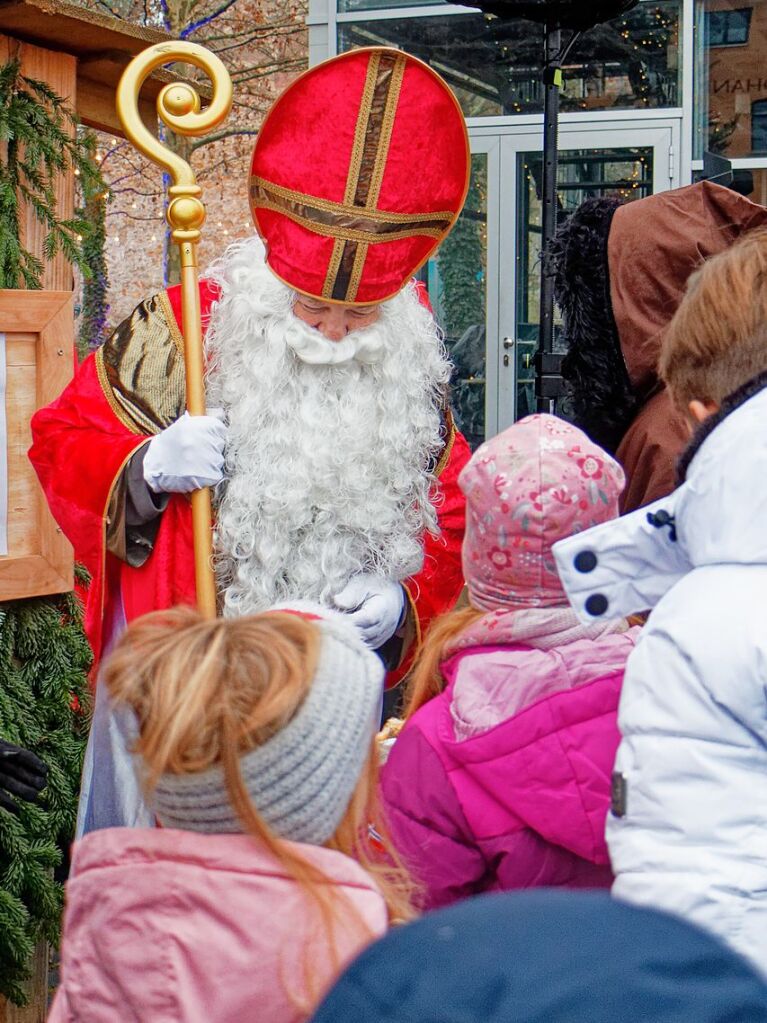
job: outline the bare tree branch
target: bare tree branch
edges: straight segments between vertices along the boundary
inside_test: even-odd
[[[210,144],[230,137],[255,136],[258,134],[258,129],[232,128],[204,137],[192,142],[191,149],[193,151]]]
[[[238,0],[226,0],[218,9],[207,16],[189,25],[181,31],[180,38],[185,39],[206,25],[211,23],[232,7]]]

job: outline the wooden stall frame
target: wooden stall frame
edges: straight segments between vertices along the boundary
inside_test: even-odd
[[[18,404],[34,405],[33,411],[49,403],[59,395],[73,375],[73,293],[66,291],[0,290],[0,332],[5,334],[7,372],[6,408],[8,428],[8,555],[0,557],[0,601],[70,591],[73,587],[73,548],[54,521],[27,455],[31,440],[28,415],[18,418]],[[21,432],[12,437],[13,422]]]

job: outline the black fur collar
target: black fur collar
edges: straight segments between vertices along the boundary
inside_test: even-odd
[[[692,461],[706,439],[727,417],[753,397],[767,387],[767,370],[759,374],[744,384],[725,399],[717,412],[706,419],[697,427],[690,443],[681,456],[677,465],[677,478],[680,485],[686,478],[687,472]]]
[[[607,243],[613,216],[621,202],[614,197],[586,199],[561,225],[551,243],[546,259],[547,272],[554,277],[555,296],[564,320],[563,334],[568,352],[561,365],[574,420],[597,443],[614,453],[642,403],[632,389],[621,350],[619,337],[611,303]]]

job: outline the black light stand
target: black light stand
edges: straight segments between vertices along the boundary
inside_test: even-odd
[[[535,357],[537,409],[548,413],[554,410],[554,403],[564,392],[561,370],[562,355],[554,352],[554,301],[553,278],[546,273],[544,256],[557,228],[558,121],[560,88],[562,84],[562,65],[573,46],[584,30],[624,14],[637,5],[640,0],[473,0],[469,5],[501,19],[524,18],[544,24],[545,30],[543,79],[544,89],[544,127],[543,150],[541,268],[539,343]],[[571,34],[563,48],[562,37],[564,29],[570,30]]]
[[[544,125],[543,146],[541,268],[539,330],[539,345],[534,359],[536,384],[535,389],[538,411],[552,412],[554,401],[562,395],[561,356],[554,352],[554,284],[552,276],[544,271],[543,256],[557,228],[558,127],[560,89],[562,81],[561,29],[547,24],[545,38],[545,59],[543,73],[544,95]]]

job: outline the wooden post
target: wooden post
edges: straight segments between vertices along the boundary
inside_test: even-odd
[[[64,99],[71,110],[76,110],[76,73],[77,59],[72,55],[44,49],[0,34],[0,63],[4,63],[16,56],[20,57],[22,74],[45,82],[60,96]],[[41,287],[47,290],[73,290],[73,270],[61,252],[51,262],[46,262]],[[20,217],[20,244],[43,260],[43,246],[46,230],[36,219],[31,209],[26,209]],[[74,211],[75,184],[73,175],[58,175],[55,187],[57,203],[57,214],[60,219],[71,219]]]
[[[45,942],[40,942],[37,946],[31,967],[32,973],[29,981],[24,985],[27,996],[29,1000],[27,1006],[17,1008],[0,995],[0,1023],[45,1023],[47,1014],[49,962],[48,947]]]
[[[48,579],[39,592],[59,592],[72,586],[72,554],[45,507],[45,502],[26,460],[15,456],[26,451],[29,441],[29,415],[41,404],[34,363],[39,359],[37,370],[60,390],[72,371],[74,336],[70,296],[29,292],[0,292],[4,297],[16,296],[15,305],[0,305],[0,332],[15,327],[21,332],[9,339],[8,394],[9,428],[10,484],[9,503],[9,539],[17,556],[2,559],[0,586],[12,586],[5,597],[16,595],[10,576],[20,570],[22,590],[37,585],[39,573],[26,571],[34,562]],[[0,34],[0,64],[20,56],[22,74],[46,82],[74,110],[76,106],[76,57],[43,48]],[[45,1023],[49,993],[49,959],[47,942],[38,943],[31,965],[31,977],[24,987],[29,1003],[24,1007],[16,1007],[0,996],[0,1023]],[[60,252],[52,262],[46,262],[41,284],[45,291],[73,292],[73,270]],[[45,230],[28,208],[20,216],[20,244],[42,259]],[[75,181],[71,174],[59,176],[55,186],[58,216],[63,219],[74,216]],[[36,344],[39,334],[50,321],[51,337],[44,353]],[[16,320],[19,314],[34,320],[36,327]],[[53,317],[40,307],[47,304],[57,314]]]

